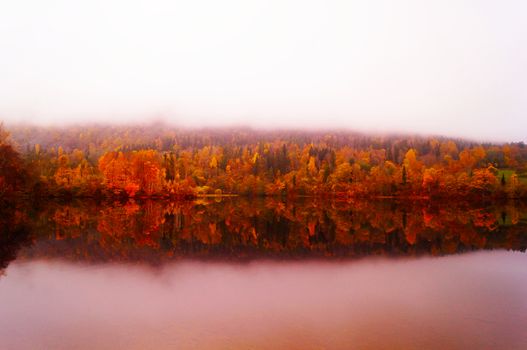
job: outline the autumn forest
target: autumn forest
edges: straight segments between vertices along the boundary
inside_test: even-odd
[[[383,136],[344,132],[284,131],[259,131],[247,129],[229,129],[180,130],[160,125],[146,127],[134,126],[48,128],[23,126],[12,127],[8,131],[3,128],[0,137],[0,192],[3,198],[22,193],[50,197],[189,198],[205,195],[287,196],[333,196],[343,198],[366,197],[412,197],[434,198],[452,197],[481,199],[500,198],[522,198],[527,196],[527,149],[523,143],[490,144],[445,138],[401,135]]]

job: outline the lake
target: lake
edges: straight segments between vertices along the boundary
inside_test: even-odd
[[[423,349],[524,349],[527,341],[527,207],[521,203],[443,203],[387,200],[347,201],[304,199],[291,200],[232,198],[205,198],[186,202],[140,201],[104,203],[89,202],[48,203],[4,209],[0,218],[0,342],[2,349]]]

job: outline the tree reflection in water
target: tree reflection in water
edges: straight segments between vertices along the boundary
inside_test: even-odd
[[[224,259],[281,258],[344,258],[377,255],[397,256],[442,255],[481,249],[503,249],[524,251],[527,246],[527,208],[519,203],[508,203],[475,206],[461,203],[400,202],[387,200],[346,202],[308,199],[285,201],[275,199],[217,198],[175,202],[154,201],[98,204],[85,202],[62,204],[50,203],[43,209],[27,216],[20,210],[6,211],[2,218],[2,267],[6,267],[8,262],[14,258],[20,246],[25,245],[18,253],[18,259],[45,258],[60,258],[95,262],[112,261],[145,261],[153,264],[176,258]]]
[[[18,252],[22,246],[30,244],[30,223],[31,221],[26,214],[27,210],[22,210],[21,208],[11,207],[0,207],[0,276],[2,276],[9,263],[15,259]]]

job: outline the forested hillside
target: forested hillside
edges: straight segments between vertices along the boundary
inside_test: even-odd
[[[4,192],[18,190],[21,184],[21,162],[29,176],[28,189],[43,196],[138,197],[163,197],[182,198],[208,194],[267,195],[292,196],[299,195],[353,197],[386,196],[415,197],[516,198],[527,196],[527,149],[523,143],[492,144],[440,137],[429,137],[406,135],[370,135],[352,132],[334,131],[263,131],[247,129],[178,129],[162,125],[145,126],[84,126],[61,128],[26,126],[9,127],[10,137],[4,136],[1,141],[0,188]]]

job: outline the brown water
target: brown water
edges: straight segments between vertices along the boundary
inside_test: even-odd
[[[527,241],[526,210],[519,204],[469,207],[392,203],[329,203],[226,200],[221,202],[94,204],[51,204],[39,209],[5,212],[0,224],[3,234],[0,244],[4,269],[0,281],[0,349],[370,349],[526,349],[527,340],[527,257],[524,253]]]

